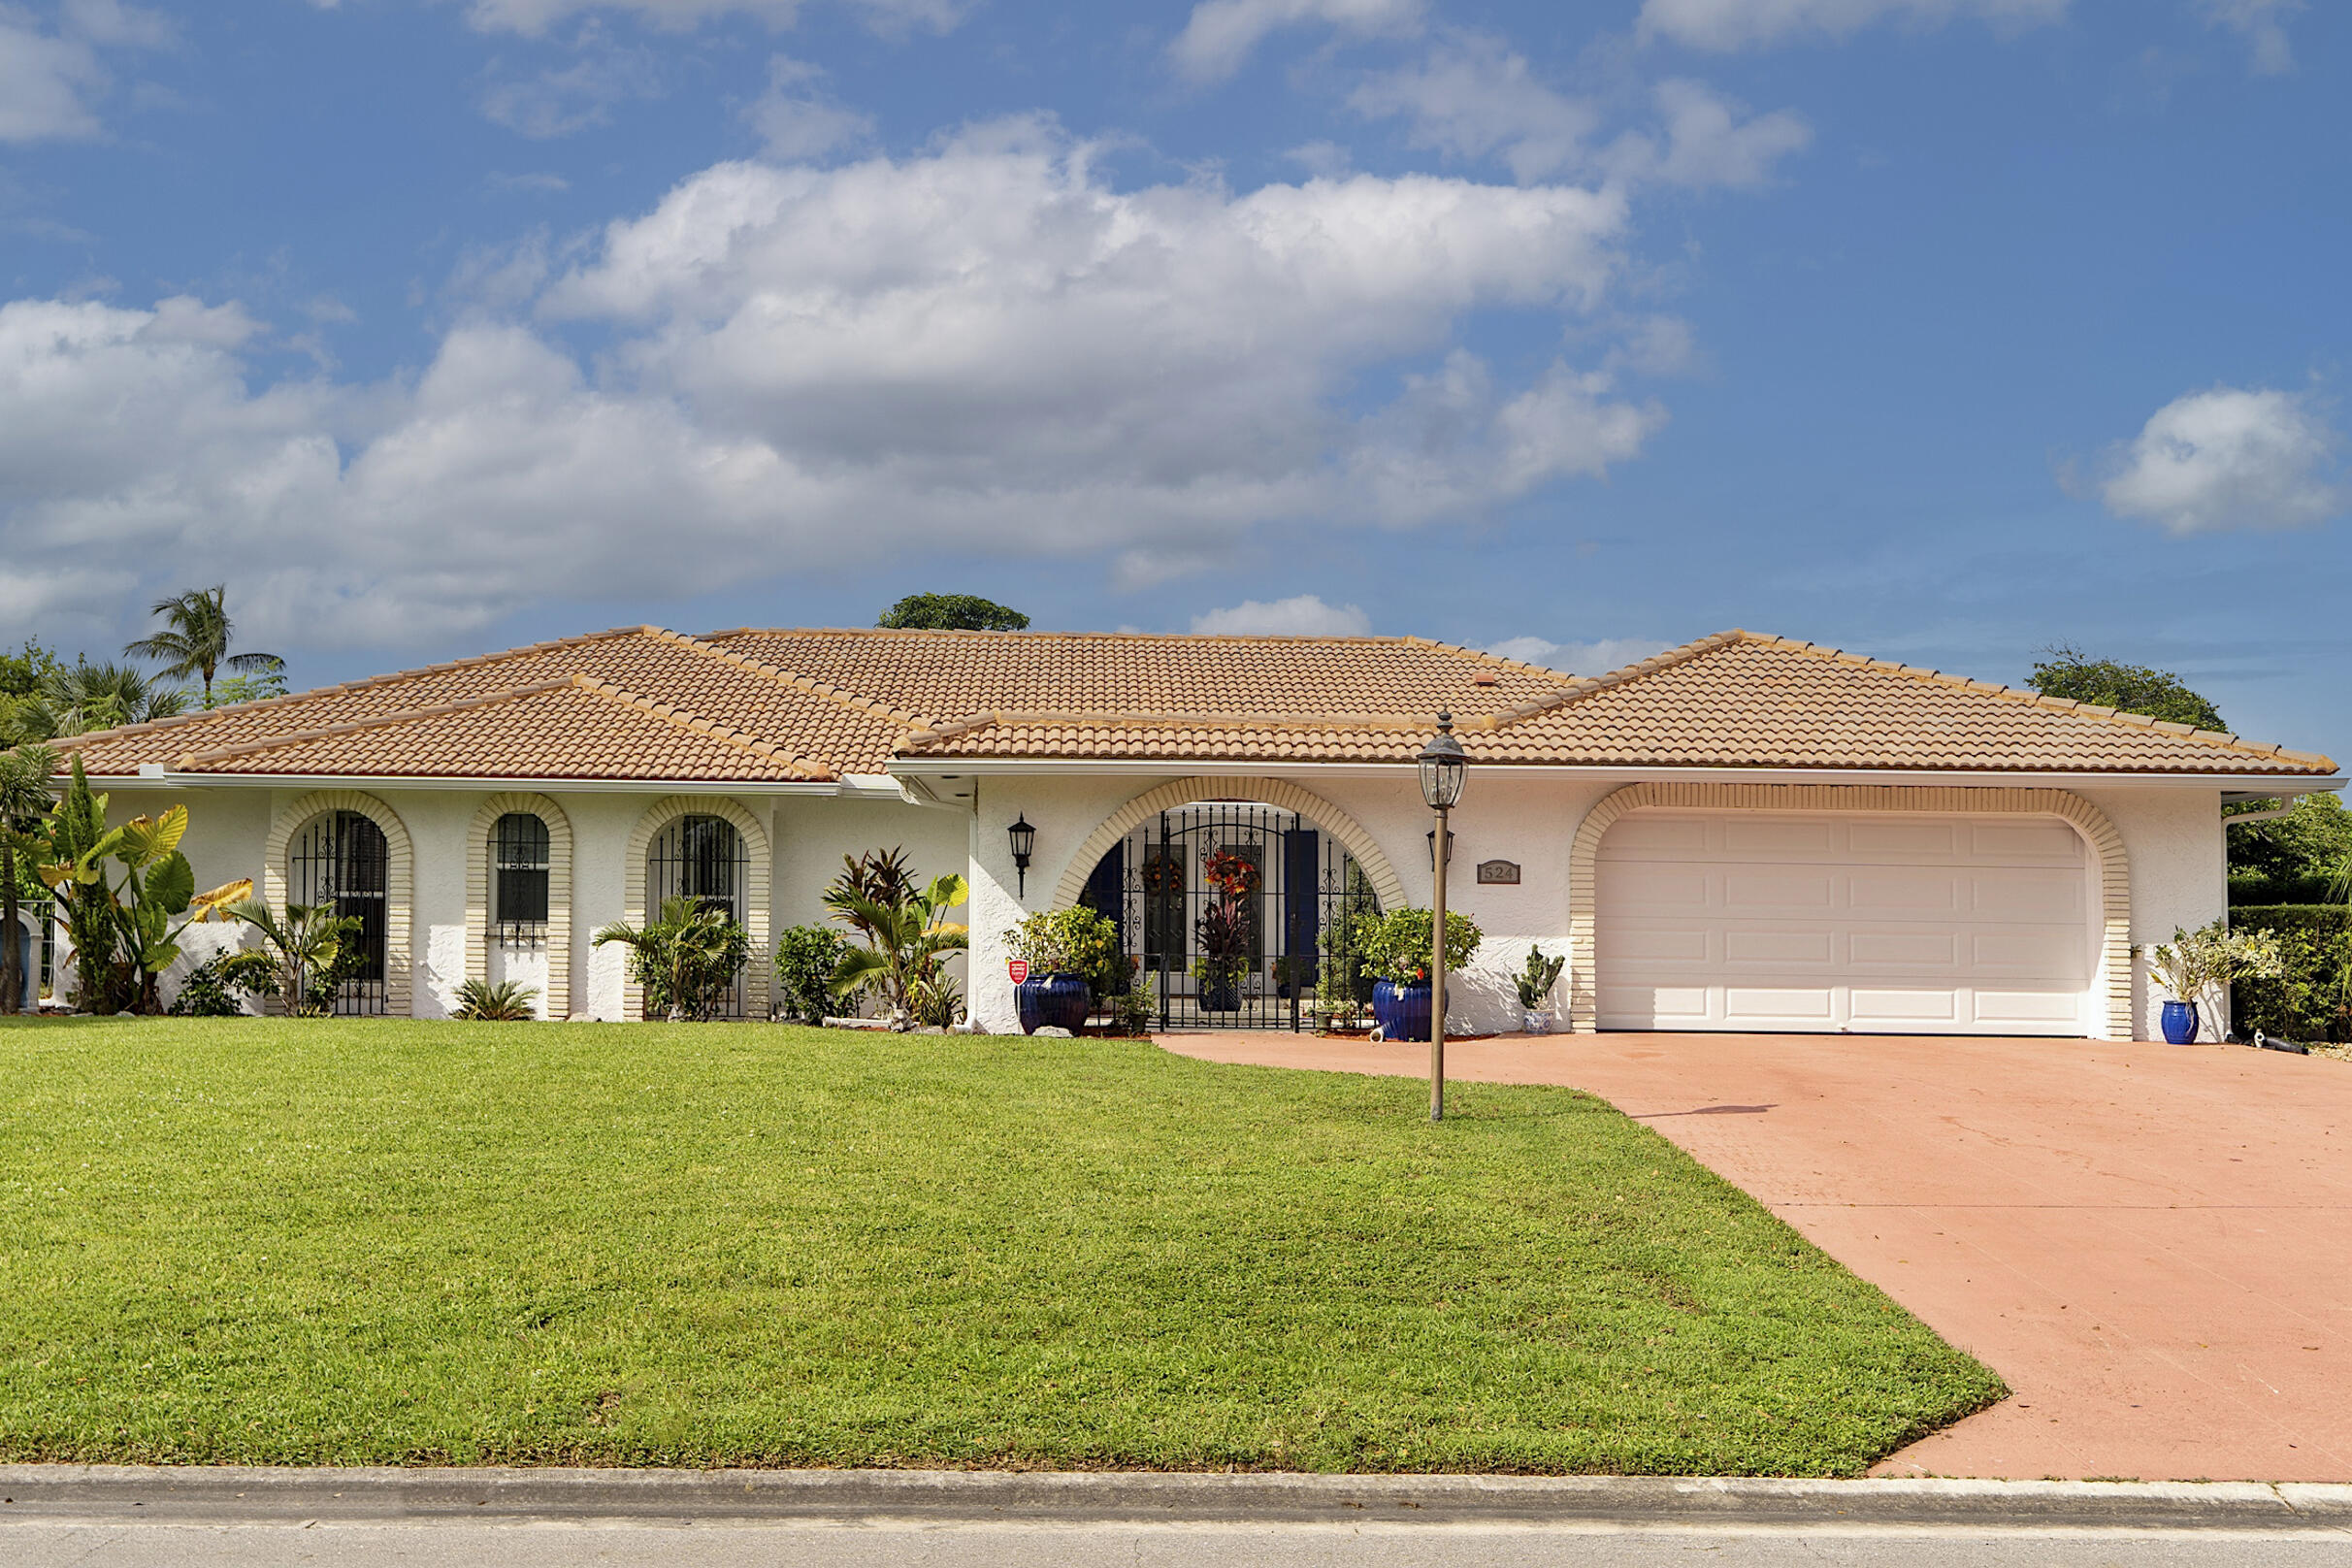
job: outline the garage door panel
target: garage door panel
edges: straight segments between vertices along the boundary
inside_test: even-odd
[[[1706,819],[1693,817],[1650,816],[1638,813],[1611,827],[1603,852],[1613,858],[1633,858],[1650,851],[1703,852],[1709,847],[1709,824]]]
[[[1722,961],[1732,967],[1760,964],[1825,969],[1837,963],[1838,933],[1828,929],[1731,926],[1722,931]]]
[[[1961,1015],[1961,997],[1955,990],[1947,986],[1935,988],[1853,988],[1850,993],[1850,1022],[1853,1027],[1911,1028],[1958,1022]]]
[[[1847,825],[1847,848],[1857,857],[1893,857],[1905,860],[1949,860],[1961,854],[1961,830],[1953,824],[1928,822],[1862,821]]]
[[[2078,864],[2082,857],[2081,840],[2074,831],[2061,823],[1979,823],[1972,825],[1968,834],[1973,857],[1981,860],[1999,859],[2064,865]]]
[[[1685,927],[1662,928],[1626,922],[1608,931],[1599,941],[1599,953],[1608,958],[1662,964],[1712,965],[1716,959],[1717,945],[1709,930]]]
[[[2055,869],[2010,868],[1974,872],[1969,879],[1969,908],[1976,914],[2010,919],[2036,920],[2079,925],[2086,901],[2081,874]]]
[[[1724,824],[1720,847],[1729,859],[1773,861],[1790,859],[1815,863],[1833,853],[1839,826],[1830,819],[1759,818],[1750,820],[1729,819]]]
[[[1926,931],[1894,928],[1854,930],[1847,937],[1848,962],[1858,970],[1956,970],[1962,962],[1963,947],[1961,934],[1948,931]]]
[[[1600,847],[1595,984],[1602,1025],[1613,1028],[2079,1033],[2098,966],[2089,864],[2078,835],[2062,823],[1992,818],[1714,812],[1636,812],[1613,826]]]
[[[1971,965],[1980,974],[2034,975],[2050,981],[2069,982],[2078,990],[2090,982],[2096,967],[2080,928],[2051,925],[1980,931],[1969,934]]]
[[[2041,991],[2004,991],[1977,987],[1974,994],[1976,1017],[1979,1022],[1994,1024],[2063,1026],[2071,1029],[2078,1025],[2082,1014],[2079,994],[2055,995]]]
[[[1768,911],[1817,913],[1833,907],[1834,882],[1828,871],[1799,867],[1757,866],[1728,869],[1722,875],[1722,908],[1749,916]]]
[[[1964,907],[1960,882],[1953,872],[1939,868],[1868,867],[1852,871],[1847,877],[1847,907],[1857,911],[1919,913],[1943,913]]]

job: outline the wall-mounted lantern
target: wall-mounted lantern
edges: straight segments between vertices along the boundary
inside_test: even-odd
[[[1035,828],[1028,823],[1024,812],[1008,830],[1012,855],[1019,876],[1019,896],[1026,898],[1026,873],[1030,864],[1036,833]]]

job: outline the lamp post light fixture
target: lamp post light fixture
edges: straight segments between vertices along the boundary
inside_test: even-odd
[[[1446,883],[1454,834],[1448,829],[1448,814],[1460,799],[1468,762],[1461,744],[1454,737],[1451,712],[1440,710],[1437,731],[1419,755],[1418,764],[1422,795],[1437,818],[1430,839],[1433,873],[1431,993],[1430,1118],[1441,1121],[1444,1108],[1444,1045],[1446,1029],[1447,960]],[[1442,842],[1447,853],[1437,853]]]
[[[1024,812],[1008,830],[1012,855],[1018,873],[1019,897],[1026,898],[1026,872],[1029,866],[1034,847],[1036,829],[1028,823]]]

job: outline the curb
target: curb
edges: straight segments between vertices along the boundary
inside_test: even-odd
[[[69,1519],[168,1523],[486,1520],[713,1520],[829,1523],[895,1521],[1215,1524],[1465,1524],[1725,1530],[1866,1529],[2352,1532],[2352,1486],[2296,1484],[2015,1482],[1905,1479],[1841,1481],[1684,1478],[841,1470],[465,1469],[0,1465],[0,1524]]]

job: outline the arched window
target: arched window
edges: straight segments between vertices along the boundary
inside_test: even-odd
[[[500,816],[492,828],[489,849],[492,873],[490,919],[497,942],[504,947],[536,950],[544,943],[548,925],[551,859],[549,829],[536,813],[512,812]]]
[[[287,887],[290,903],[331,906],[337,916],[358,920],[359,964],[340,985],[333,1007],[337,1015],[383,1015],[387,1010],[386,961],[389,872],[389,845],[382,828],[363,812],[340,809],[318,815],[299,833],[289,851]]]
[[[647,919],[655,919],[666,900],[684,896],[705,908],[718,910],[739,924],[746,924],[746,894],[749,884],[749,864],[742,837],[733,823],[717,815],[688,814],[676,818],[655,835],[647,851]],[[743,1017],[746,993],[743,973],[737,974],[730,1005],[721,1016]]]

